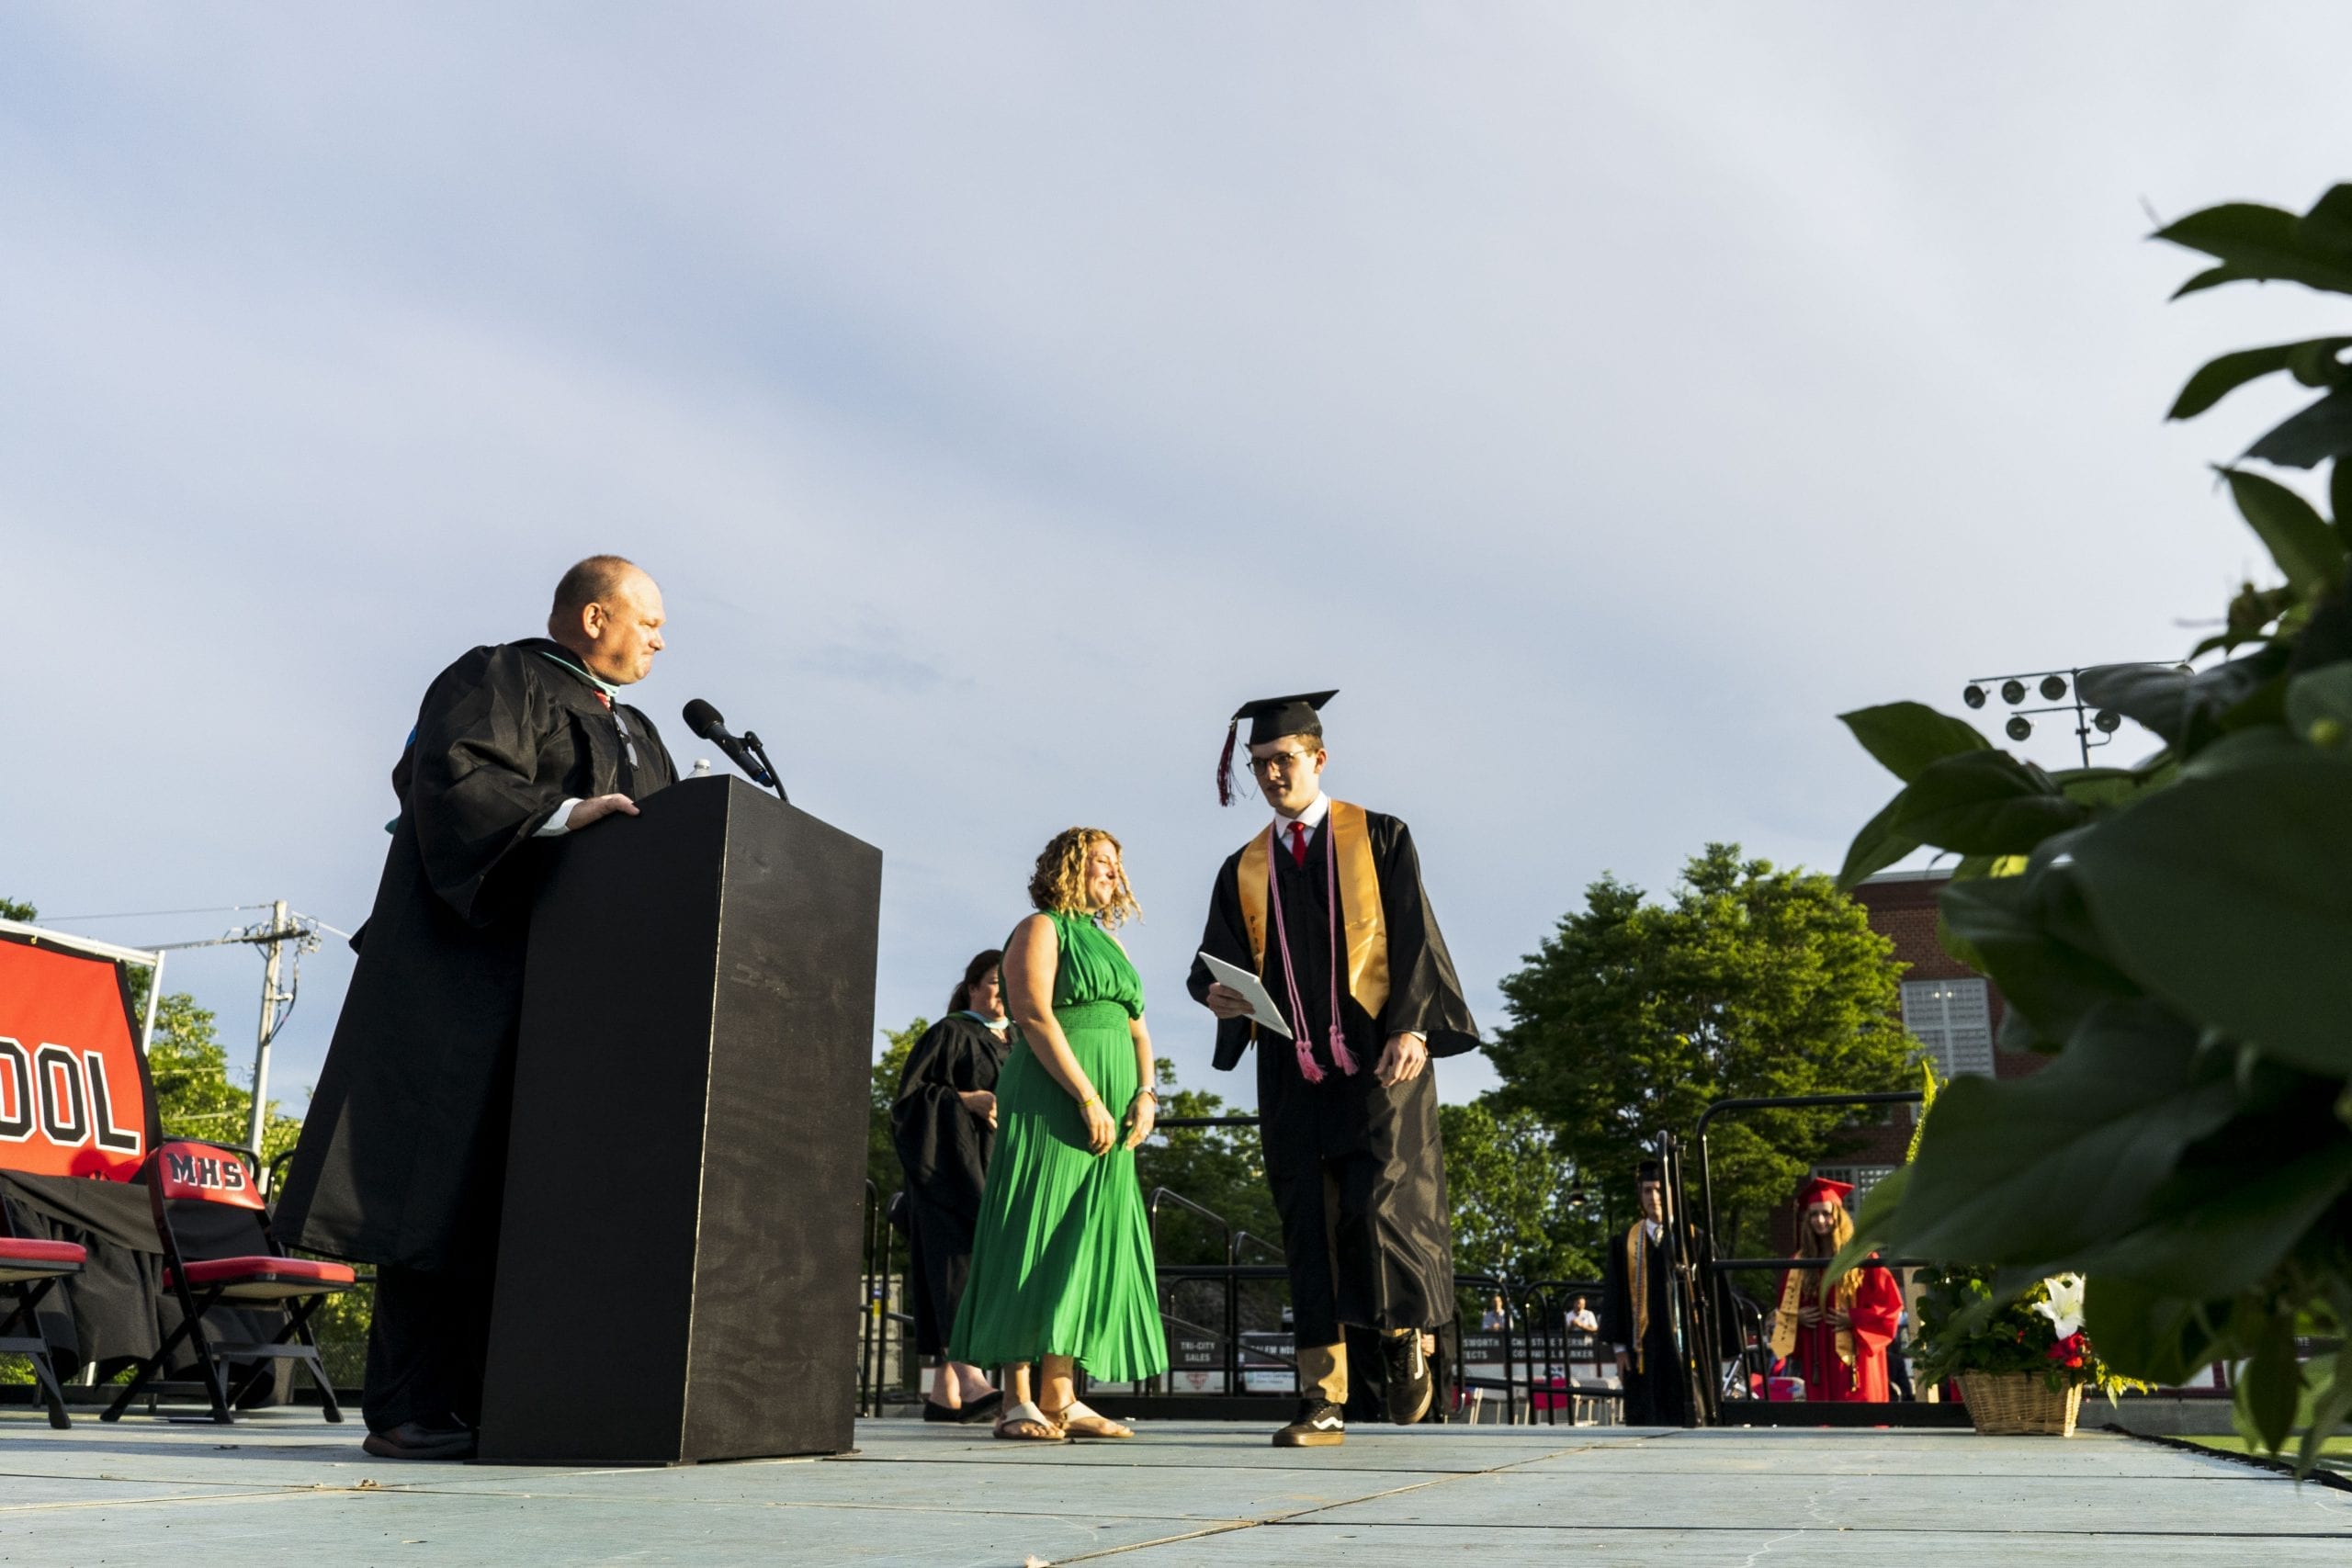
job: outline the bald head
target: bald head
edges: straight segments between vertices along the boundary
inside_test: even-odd
[[[642,680],[664,644],[659,631],[665,618],[661,593],[650,576],[625,557],[596,554],[579,562],[563,574],[557,586],[548,620],[549,637],[578,656],[592,673],[618,685]]]

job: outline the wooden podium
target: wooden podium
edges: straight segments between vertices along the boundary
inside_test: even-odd
[[[732,776],[687,780],[646,798],[637,818],[614,818],[561,843],[532,917],[480,1449],[482,1461],[511,1463],[662,1463],[845,1451],[853,1446],[857,1301],[881,852]]]

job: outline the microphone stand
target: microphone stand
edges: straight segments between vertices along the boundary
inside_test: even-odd
[[[747,729],[741,738],[741,743],[746,751],[757,758],[765,774],[764,782],[774,787],[781,802],[789,806],[789,798],[778,772],[766,753],[763,744],[755,733]]]

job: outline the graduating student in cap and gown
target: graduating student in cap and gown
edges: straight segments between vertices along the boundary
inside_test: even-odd
[[[1661,1168],[1657,1161],[1645,1160],[1636,1168],[1637,1217],[1626,1230],[1611,1239],[1604,1265],[1603,1296],[1597,1334],[1614,1349],[1623,1399],[1623,1417],[1627,1426],[1684,1426],[1690,1406],[1690,1376],[1678,1346],[1671,1307],[1678,1267],[1687,1258],[1696,1286],[1690,1305],[1710,1319],[1690,1330],[1702,1343],[1688,1348],[1704,1366],[1738,1345],[1739,1325],[1755,1314],[1755,1304],[1712,1269],[1712,1245],[1705,1229],[1685,1218],[1678,1224],[1668,1224]]]
[[[1784,1275],[1770,1330],[1771,1349],[1804,1380],[1807,1401],[1884,1403],[1891,1399],[1887,1351],[1895,1336],[1904,1308],[1901,1286],[1891,1269],[1862,1266],[1829,1280],[1822,1269],[1789,1269]],[[1798,1257],[1829,1258],[1852,1238],[1853,1224],[1845,1201],[1854,1189],[1849,1184],[1814,1176],[1801,1188]]]
[[[674,764],[650,719],[617,695],[646,675],[662,647],[662,600],[650,577],[618,556],[582,560],[559,581],[547,637],[473,649],[432,682],[391,780],[401,806],[372,912],[355,942],[358,960],[276,1209],[279,1235],[300,1247],[378,1267],[363,1397],[368,1451],[380,1457],[461,1460],[473,1452],[482,1387],[530,907],[555,843],[568,832],[627,830],[607,819],[636,814],[635,801],[675,781]],[[628,910],[610,911],[614,941],[628,941]]]
[[[1671,1310],[1673,1269],[1677,1255],[1675,1238],[1666,1226],[1660,1166],[1645,1160],[1635,1172],[1639,1215],[1626,1232],[1611,1239],[1605,1263],[1600,1337],[1614,1348],[1623,1395],[1623,1421],[1629,1426],[1683,1427],[1689,1405],[1689,1376],[1677,1355]]]
[[[1250,720],[1249,763],[1274,816],[1222,865],[1214,886],[1201,951],[1260,976],[1289,1030],[1288,1036],[1252,1022],[1249,1002],[1196,958],[1188,988],[1219,1017],[1214,1065],[1229,1071],[1254,1043],[1263,1161],[1282,1223],[1304,1400],[1296,1419],[1274,1434],[1277,1446],[1323,1446],[1342,1441],[1351,1376],[1348,1328],[1379,1347],[1379,1366],[1355,1369],[1378,1383],[1388,1419],[1408,1425],[1428,1414],[1435,1396],[1422,1336],[1454,1318],[1450,1226],[1431,1058],[1475,1050],[1479,1038],[1425,892],[1411,833],[1401,820],[1325,796],[1320,784],[1327,758],[1319,711],[1334,692],[1247,703],[1234,717]],[[1236,728],[1229,728],[1218,777],[1221,802],[1231,805]]]

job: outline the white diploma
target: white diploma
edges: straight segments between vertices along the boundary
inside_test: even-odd
[[[1254,1021],[1279,1033],[1287,1039],[1293,1037],[1275,1003],[1257,976],[1202,951],[1198,955],[1210,969],[1215,979],[1240,995],[1250,1003]]]

